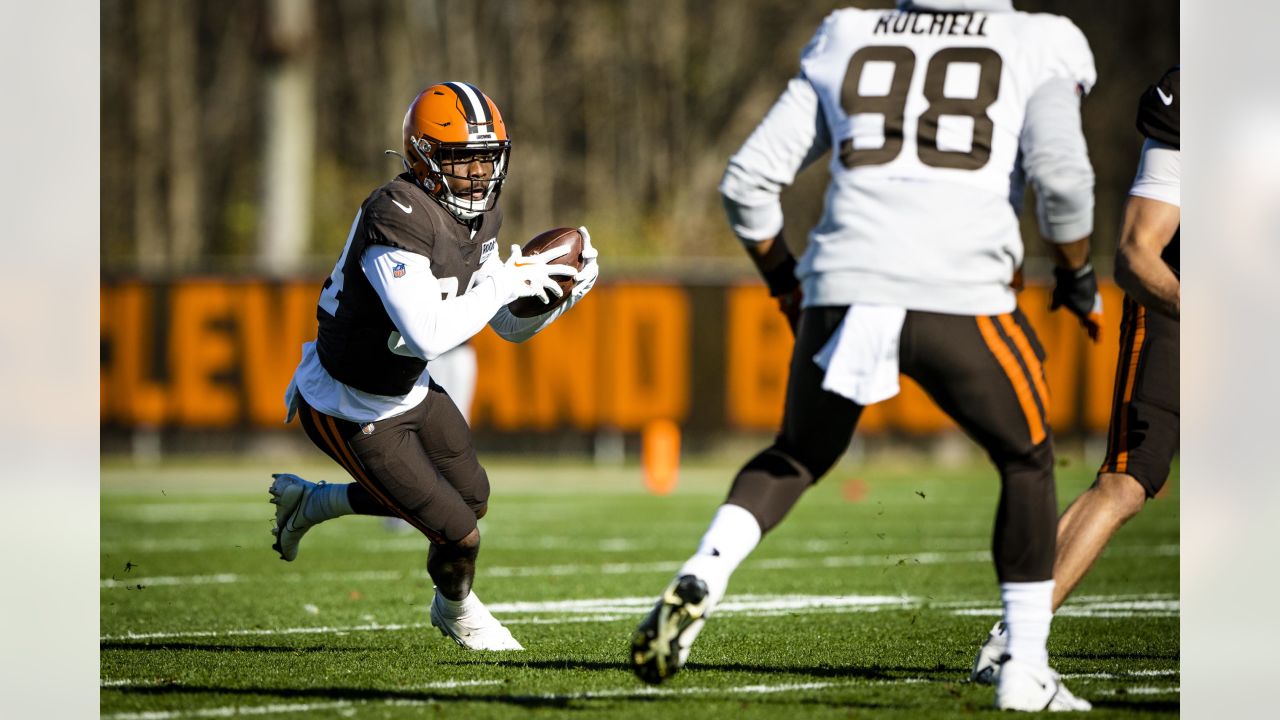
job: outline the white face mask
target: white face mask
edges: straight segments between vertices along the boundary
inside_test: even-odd
[[[1013,11],[1013,0],[897,0],[897,8],[901,10],[940,11],[946,12],[959,11]]]

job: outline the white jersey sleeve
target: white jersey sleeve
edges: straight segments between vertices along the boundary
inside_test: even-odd
[[[444,298],[441,285],[431,273],[429,258],[422,255],[391,247],[376,246],[367,249],[361,265],[371,285],[377,293],[399,333],[393,352],[406,353],[430,361],[466,341],[483,329],[501,306],[502,299],[493,280],[485,279],[465,293]]]
[[[1136,176],[1129,192],[1131,196],[1143,197],[1156,200],[1180,207],[1180,150],[1153,139],[1147,139],[1143,146]]]
[[[732,231],[742,242],[758,242],[775,237],[783,229],[783,213],[779,197],[783,188],[793,182],[798,172],[820,158],[830,148],[830,140],[816,94],[806,78],[801,76],[792,79],[762,121],[737,153],[731,157],[721,183],[720,190]]]
[[[1058,16],[1010,12],[945,12],[844,9],[830,15],[801,55],[801,71],[816,97],[829,138],[831,179],[823,214],[796,271],[804,284],[806,304],[882,304],[956,314],[993,314],[1010,311],[1016,305],[1009,283],[1024,254],[1018,220],[1016,177],[1025,169],[1032,183],[1060,178],[1035,164],[1024,168],[1020,162],[1029,102],[1047,82],[1085,93],[1096,81],[1093,59],[1082,33],[1069,21]],[[1052,222],[1083,227],[1079,204],[1071,212],[1047,214]],[[1082,141],[1070,147],[1074,162],[1088,164]]]
[[[1077,83],[1065,78],[1052,78],[1040,86],[1028,101],[1026,117],[1021,140],[1022,168],[1036,190],[1037,217],[1042,237],[1050,242],[1065,243],[1077,241],[1090,235],[1093,229],[1094,191],[1094,174],[1088,156],[1080,115],[1080,96]]]

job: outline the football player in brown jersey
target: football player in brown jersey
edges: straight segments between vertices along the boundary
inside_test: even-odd
[[[597,254],[584,227],[583,269],[556,262],[568,249],[523,257],[517,244],[505,263],[498,258],[497,239],[503,218],[498,201],[507,174],[511,143],[496,103],[467,82],[445,82],[426,88],[409,106],[402,129],[404,173],[373,191],[357,213],[344,249],[318,298],[318,337],[303,346],[302,357],[286,395],[290,419],[296,414],[310,439],[354,478],[355,483],[313,483],[291,474],[276,474],[269,493],[276,508],[274,548],[286,562],[296,559],[300,537],[316,524],[348,513],[402,517],[431,541],[426,564],[436,591],[429,613],[432,624],[463,647],[479,650],[518,650],[523,648],[471,591],[481,538],[476,523],[487,512],[490,489],[486,472],[477,459],[467,422],[449,395],[431,378],[431,363],[488,326],[510,342],[526,341],[576,304],[592,287],[598,274]],[[557,279],[570,275],[576,280],[566,301],[534,317],[515,317],[505,307],[518,298],[564,296]]]
[[[1115,261],[1116,281],[1125,292],[1107,455],[1092,486],[1073,502],[1058,521],[1052,609],[1057,610],[1097,559],[1114,533],[1163,488],[1179,445],[1180,177],[1180,67],[1175,67],[1144,92],[1139,101],[1137,127],[1145,139],[1137,172],[1127,200]],[[971,679],[992,683],[999,675],[1008,640],[1003,623],[996,623],[976,659]]]

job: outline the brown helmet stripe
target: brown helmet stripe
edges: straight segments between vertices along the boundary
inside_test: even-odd
[[[483,94],[479,89],[469,83],[447,82],[444,85],[454,91],[458,97],[469,125],[488,125],[493,123],[493,117]]]

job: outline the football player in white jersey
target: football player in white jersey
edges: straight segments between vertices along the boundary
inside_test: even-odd
[[[920,0],[889,10],[844,9],[831,13],[802,52],[799,73],[730,162],[720,187],[730,222],[796,330],[782,426],[774,444],[744,465],[693,556],[684,565],[632,636],[632,668],[642,680],[659,683],[680,669],[702,625],[724,594],[732,571],[846,450],[863,407],[896,395],[899,372],[912,377],[990,456],[1002,479],[992,548],[1010,640],[995,705],[1017,710],[1088,710],[1090,704],[1073,696],[1049,667],[1046,645],[1050,625],[1057,508],[1042,348],[1016,304],[1011,282],[1024,257],[1018,219],[1024,181],[1036,188],[1038,223],[1057,266],[1053,305],[1069,309],[1096,338],[1102,305],[1088,257],[1093,211],[1093,176],[1081,127],[1079,103],[1095,82],[1094,60],[1084,35],[1065,17],[1015,12],[1009,0]],[[802,168],[829,154],[830,179],[824,212],[798,262],[784,242],[780,193]]]
[[[302,358],[285,395],[290,419],[296,414],[311,441],[357,481],[343,484],[314,483],[288,473],[275,474],[269,491],[275,507],[274,548],[285,562],[296,560],[302,536],[319,523],[350,513],[401,518],[430,541],[425,567],[436,589],[429,611],[430,623],[466,649],[499,651],[524,649],[472,591],[480,543],[477,521],[487,513],[490,490],[487,474],[477,459],[468,424],[451,396],[433,378],[434,363],[487,326],[512,343],[528,340],[581,300],[598,278],[597,255],[583,227],[585,265],[580,269],[556,262],[564,251],[522,257],[518,245],[504,264],[497,255],[497,237],[504,219],[498,201],[508,166],[510,142],[499,108],[488,96],[469,83],[447,82],[429,86],[410,103],[402,128],[404,173],[371,192],[356,215],[343,251],[318,297],[316,340],[303,345]],[[547,304],[553,294],[564,301],[533,317],[516,317],[506,306],[518,298],[537,297]],[[566,297],[556,278],[575,277]]]

